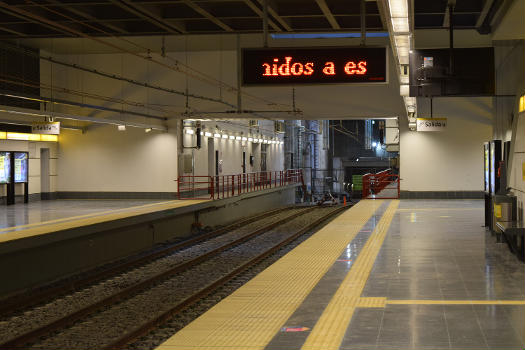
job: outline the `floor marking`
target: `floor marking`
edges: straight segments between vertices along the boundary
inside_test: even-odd
[[[363,200],[344,212],[290,252],[255,277],[228,297],[224,299],[158,347],[157,349],[166,350],[210,349],[217,350],[225,349],[232,350],[263,350],[278,333],[309,294],[344,251],[346,247],[375,213],[384,201]]]
[[[360,299],[359,297],[356,307],[365,308],[384,308],[386,305],[387,299],[383,297],[361,297]]]
[[[122,209],[118,209],[101,213],[86,214],[82,216],[60,219],[39,223],[17,226],[0,230],[0,243],[19,239],[77,227],[85,226],[145,214],[160,211],[174,209],[181,207],[197,204],[207,200],[186,200],[184,201],[173,201],[150,204]],[[10,228],[12,231],[5,232]],[[35,227],[26,227],[28,226],[37,226]]]
[[[353,266],[350,270],[312,330],[301,349],[304,350],[338,350],[350,322],[353,314],[360,301],[360,296],[364,288],[378,254],[382,245],[399,204],[399,200],[393,200],[359,254]]]
[[[386,304],[391,305],[525,305],[525,300],[386,300]]]
[[[448,208],[401,208],[396,210],[399,211],[428,211],[445,210],[449,211],[464,210],[477,210],[475,211],[483,210],[483,208],[454,208],[450,207]]]

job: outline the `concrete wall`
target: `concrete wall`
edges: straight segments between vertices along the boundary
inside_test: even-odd
[[[149,133],[137,128],[129,128],[125,131],[118,131],[116,126],[110,125],[101,125],[83,134],[77,131],[64,130],[59,138],[59,149],[60,161],[58,165],[58,191],[125,192],[176,192],[177,164],[177,137],[173,132],[163,133],[153,131]]]
[[[510,170],[508,188],[518,197],[518,216],[524,218],[525,196],[525,182],[523,179],[523,164],[525,161],[524,151],[525,153],[525,128],[524,113],[519,113],[518,109],[519,97],[525,94],[525,82],[522,77],[525,76],[525,41],[508,40],[510,41],[495,41],[495,48],[496,72],[496,80],[497,94],[507,96],[498,98],[495,112],[494,129],[493,138],[505,141],[514,141],[514,152],[511,156],[512,160],[512,167]],[[512,140],[513,124],[516,124],[515,140]]]
[[[29,178],[28,177],[30,199],[32,200],[40,198],[39,194],[41,193],[41,161],[40,163],[41,148],[45,148],[49,149],[49,192],[52,193],[56,192],[58,187],[57,175],[58,171],[58,144],[54,142],[36,142],[13,140],[0,140],[0,151],[14,151],[29,152],[29,160],[28,164]],[[23,185],[18,183],[15,187],[15,195],[23,195]],[[7,192],[6,185],[0,185],[0,198],[6,196]]]
[[[512,168],[510,171],[510,180],[509,185],[513,193],[518,197],[518,217],[522,222],[525,217],[525,133],[523,132],[525,129],[525,113],[520,113],[517,125],[517,129],[518,131],[514,150]]]
[[[440,98],[433,101],[434,117],[448,117],[448,125],[446,130],[441,132],[420,132],[410,131],[405,120],[400,120],[400,163],[401,191],[439,191],[451,192],[472,191],[481,192],[483,188],[483,143],[491,138],[492,131],[490,109],[490,99]],[[420,116],[426,115],[425,106],[418,105]],[[460,193],[456,198],[465,195]]]

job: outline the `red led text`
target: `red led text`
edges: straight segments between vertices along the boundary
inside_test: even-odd
[[[303,75],[308,76],[312,75],[314,72],[314,62],[307,62],[303,63],[299,62],[293,62],[293,57],[284,57],[284,63],[281,63],[278,58],[274,58],[272,63],[262,63],[263,71],[262,76],[299,76]],[[346,75],[365,75],[367,72],[367,61],[360,61],[356,63],[355,61],[349,61],[341,68]],[[322,74],[329,76],[337,75],[337,69],[334,62],[327,61],[322,69]]]
[[[273,61],[274,63],[270,65],[269,63],[263,63],[264,72],[262,76],[288,76],[295,75],[293,76],[306,75],[310,75],[314,73],[313,67],[313,63],[309,62],[303,64],[299,62],[292,63],[292,57],[285,57],[285,63],[279,65],[279,59],[274,57]]]

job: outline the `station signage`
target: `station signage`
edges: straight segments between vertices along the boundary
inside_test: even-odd
[[[42,134],[59,135],[60,133],[60,122],[35,122],[33,123],[32,124],[32,133]]]
[[[442,131],[446,130],[447,126],[447,118],[417,118],[417,131]]]
[[[368,47],[352,47],[350,48],[280,48],[258,49],[244,49],[242,55],[242,79],[243,85],[284,85],[307,84],[378,83],[387,83],[386,48]]]

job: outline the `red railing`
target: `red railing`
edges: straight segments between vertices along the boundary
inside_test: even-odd
[[[362,198],[391,199],[398,199],[400,195],[400,187],[399,176],[391,172],[391,168],[386,170],[382,171],[375,174],[367,174],[363,175],[362,180]]]
[[[271,171],[250,173],[246,173],[231,175],[207,176],[181,176],[177,179],[178,187],[178,199],[220,199],[233,197],[242,194],[272,188],[284,186],[296,183],[300,183],[304,186],[302,170],[293,169],[284,171]]]

